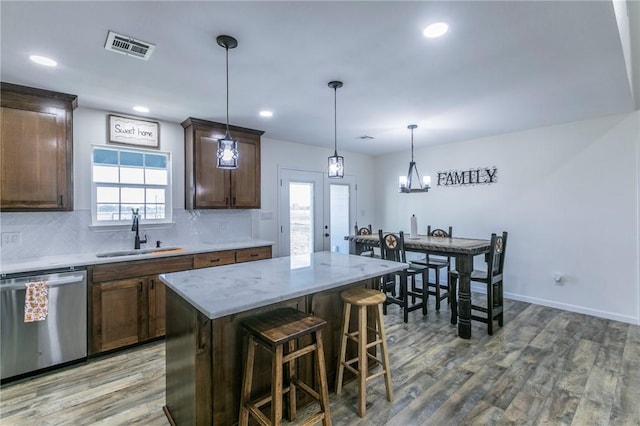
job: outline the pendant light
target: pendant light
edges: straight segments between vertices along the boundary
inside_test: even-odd
[[[337,88],[343,87],[343,83],[340,81],[332,81],[328,83],[328,86],[334,89],[334,155],[329,157],[328,158],[328,178],[344,178],[344,157],[338,155],[337,150],[337,107],[336,94]]]
[[[408,172],[406,176],[399,176],[399,192],[403,193],[422,192],[426,192],[430,189],[431,177],[429,176],[423,176],[422,181],[420,178],[417,167],[414,161],[414,156],[413,133],[414,129],[418,127],[417,125],[413,124],[408,126],[411,131],[411,160]],[[420,188],[412,188],[412,177],[414,170]]]
[[[226,134],[222,139],[218,139],[217,158],[217,168],[226,169],[236,169],[238,166],[238,158],[239,154],[238,149],[238,142],[230,136],[229,127],[229,80],[228,53],[229,49],[237,48],[237,40],[231,36],[225,35],[219,35],[216,40],[218,45],[225,48],[226,54]]]

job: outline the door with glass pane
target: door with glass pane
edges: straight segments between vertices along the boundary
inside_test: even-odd
[[[348,253],[348,242],[344,240],[344,236],[349,234],[349,230],[355,221],[355,177],[348,177],[337,182],[333,180],[329,180],[326,173],[303,171],[287,169],[280,169],[280,184],[279,193],[280,207],[279,211],[280,237],[279,251],[281,256],[295,255],[327,250]]]
[[[352,228],[355,224],[356,206],[356,185],[354,176],[346,176],[341,179],[330,179],[327,177],[325,181],[325,191],[327,195],[325,198],[325,218],[328,218],[329,228],[330,232],[325,232],[326,237],[324,250],[329,250],[333,252],[345,253],[349,254],[349,243],[344,237],[350,235]]]

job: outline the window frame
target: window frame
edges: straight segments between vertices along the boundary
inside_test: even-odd
[[[165,217],[162,219],[146,219],[141,216],[139,221],[140,225],[166,225],[173,224],[172,193],[172,164],[170,152],[137,148],[114,147],[106,145],[92,145],[90,153],[90,171],[91,193],[91,228],[115,228],[120,227],[125,228],[131,225],[131,220],[102,220],[98,221],[98,211],[97,192],[99,187],[104,187],[156,189],[159,188],[165,189],[165,198],[164,205]],[[118,152],[118,156],[121,152],[130,152],[138,154],[150,154],[166,156],[166,168],[161,168],[167,172],[167,181],[166,185],[161,185],[141,183],[137,184],[131,183],[94,182],[94,165],[99,165],[99,163],[94,163],[94,154],[96,149],[112,150]],[[119,161],[117,166],[118,170],[123,166]],[[147,166],[142,165],[143,174]],[[118,205],[127,204],[120,200]],[[151,167],[150,169],[159,169]]]

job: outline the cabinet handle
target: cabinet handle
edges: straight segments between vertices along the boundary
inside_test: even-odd
[[[229,197],[226,197],[225,200],[225,205],[229,205]]]
[[[260,255],[257,253],[252,253],[251,252],[250,257],[256,257]]]
[[[143,289],[142,285],[143,287],[143,284],[141,280],[138,285],[139,291],[141,294],[143,290]]]
[[[232,200],[232,205],[236,205],[236,197],[233,197]]]
[[[59,198],[60,202],[59,200],[59,206],[62,207],[63,205],[63,195],[60,195]]]
[[[216,258],[218,259],[212,259],[211,258],[210,263],[216,263],[220,261],[220,258]]]
[[[153,280],[150,280],[150,286],[151,290],[153,290],[155,285],[155,280],[151,279]]]

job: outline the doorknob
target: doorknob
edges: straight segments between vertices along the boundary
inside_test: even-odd
[[[331,235],[329,233],[325,233],[324,235],[325,237],[329,237]]]

